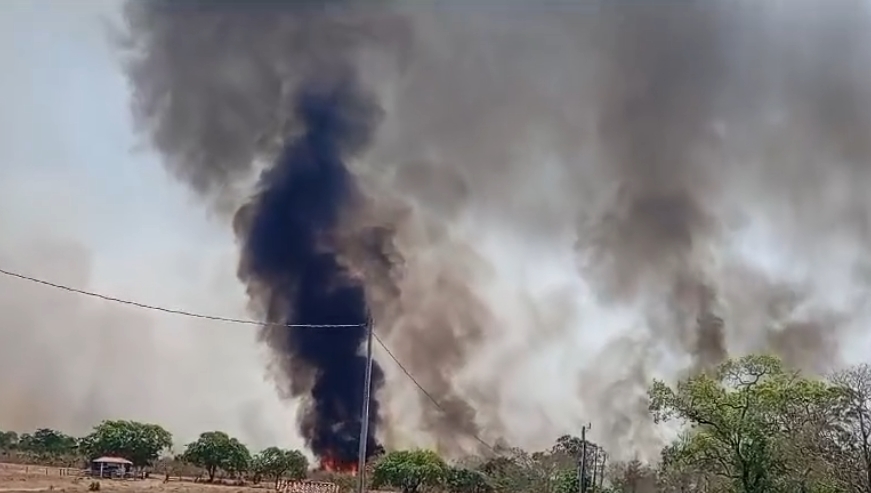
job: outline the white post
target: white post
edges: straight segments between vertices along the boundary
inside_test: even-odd
[[[366,356],[367,360],[366,365],[363,392],[363,399],[361,417],[361,428],[358,461],[358,478],[357,493],[364,493],[365,485],[365,477],[366,457],[368,437],[368,428],[371,380],[373,361],[373,324],[371,318],[367,316],[367,351]]]

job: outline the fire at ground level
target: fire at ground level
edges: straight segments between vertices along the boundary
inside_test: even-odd
[[[356,476],[358,472],[358,465],[356,461],[344,461],[339,459],[334,456],[327,455],[319,459],[320,466],[319,469],[323,471],[348,474]]]

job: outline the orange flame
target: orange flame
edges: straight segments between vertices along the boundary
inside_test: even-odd
[[[329,472],[350,474],[356,476],[358,471],[358,466],[356,462],[348,462],[342,461],[331,455],[328,455],[320,458],[320,466],[322,470]]]

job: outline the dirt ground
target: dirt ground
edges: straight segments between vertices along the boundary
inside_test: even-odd
[[[53,491],[74,493],[87,492],[92,479],[75,475],[76,471],[68,469],[0,463],[0,493]],[[162,477],[145,480],[99,480],[101,492],[136,493],[274,493],[274,490],[261,487],[246,487],[204,484],[187,481],[174,480],[165,483]]]

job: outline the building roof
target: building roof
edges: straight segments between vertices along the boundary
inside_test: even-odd
[[[97,463],[102,463],[121,464],[132,465],[132,462],[126,459],[118,457],[111,457],[107,456],[105,457],[101,457],[93,460],[92,462]]]

